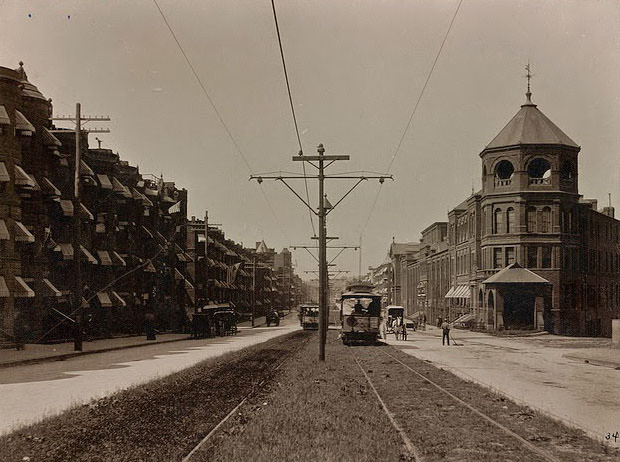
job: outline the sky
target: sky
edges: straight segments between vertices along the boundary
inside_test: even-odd
[[[580,194],[606,204],[610,192],[613,206],[620,207],[620,3],[616,0],[464,0],[401,146],[396,150],[457,6],[459,0],[275,0],[280,29],[304,153],[312,156],[321,142],[329,154],[349,154],[352,160],[335,163],[328,173],[369,171],[385,173],[393,157],[394,182],[365,181],[328,216],[328,235],[339,236],[338,245],[362,245],[362,272],[385,261],[390,241],[418,241],[421,230],[433,222],[447,220],[447,212],[480,187],[480,153],[523,104],[526,85],[524,65],[531,63],[533,100],[550,119],[581,146],[579,169]],[[103,147],[111,148],[145,173],[160,174],[189,191],[188,214],[203,217],[206,209],[211,222],[221,223],[227,237],[250,246],[261,239],[275,249],[314,242],[307,208],[280,183],[266,180],[260,186],[248,176],[279,171],[301,173],[301,164],[290,160],[299,151],[286,90],[270,0],[157,0],[235,142],[232,141],[200,87],[152,0],[0,0],[0,66],[16,68],[21,59],[31,82],[53,101],[55,115],[74,113],[76,101],[81,103],[83,115],[110,115],[110,134],[99,134]],[[315,260],[302,249],[293,253],[299,275],[314,278]],[[347,249],[336,261],[338,268],[357,274],[360,253]],[[325,187],[332,204],[353,184],[347,180],[331,180]],[[316,179],[308,184],[313,207],[317,205]],[[298,191],[305,196],[303,181],[294,180]]]

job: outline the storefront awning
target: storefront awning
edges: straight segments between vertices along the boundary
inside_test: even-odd
[[[10,295],[9,289],[3,276],[0,276],[0,298],[8,298]]]
[[[96,174],[97,178],[99,182],[101,189],[108,190],[112,190],[113,186],[110,180],[107,175],[103,174]]]
[[[128,305],[127,304],[123,298],[115,291],[110,291],[109,295],[114,305],[118,307],[125,307]]]
[[[0,240],[8,240],[11,238],[10,237],[7,226],[4,220],[5,219],[0,219]]]
[[[14,227],[15,235],[15,241],[20,242],[29,242],[31,243],[35,241],[35,237],[31,233],[21,222],[15,220],[15,229]]]
[[[97,250],[96,252],[99,259],[101,265],[104,266],[112,266],[112,260],[108,251],[102,250]]]
[[[468,313],[461,316],[452,322],[454,324],[469,322],[475,318],[474,314]]]
[[[470,289],[468,285],[458,285],[456,286],[451,288],[448,292],[444,297],[445,298],[456,298],[454,299],[463,298],[470,298]]]
[[[23,279],[24,278],[15,275],[15,285],[13,294],[15,298],[30,298],[34,297],[35,293],[34,292]]]
[[[109,295],[105,292],[98,292],[97,294],[97,298],[101,307],[108,308],[113,306],[112,302]]]

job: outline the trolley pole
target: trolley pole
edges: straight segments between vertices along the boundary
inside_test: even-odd
[[[356,187],[364,181],[375,177],[381,184],[386,179],[394,179],[390,174],[374,176],[375,175],[354,176],[343,174],[325,176],[325,170],[336,161],[347,160],[351,158],[347,155],[325,155],[324,145],[319,144],[317,148],[318,156],[307,156],[302,153],[292,158],[293,161],[307,162],[318,170],[318,175],[275,176],[251,175],[249,179],[256,179],[260,185],[264,179],[271,179],[282,182],[311,212],[318,216],[319,222],[319,314],[319,361],[325,361],[325,348],[327,329],[328,307],[328,283],[326,253],[327,241],[331,239],[327,235],[326,218]],[[310,204],[293,188],[285,180],[300,179],[306,180],[309,178],[318,179],[319,184],[318,211]],[[333,180],[358,180],[334,205],[328,205],[324,192],[324,183],[326,179]]]
[[[73,237],[72,241],[73,251],[73,278],[74,288],[73,295],[74,311],[76,314],[76,322],[74,334],[74,351],[82,351],[82,335],[84,326],[82,308],[83,289],[82,285],[81,268],[81,212],[80,189],[81,142],[81,133],[109,133],[109,129],[82,129],[82,122],[95,121],[110,121],[110,118],[101,116],[85,117],[81,115],[81,105],[78,101],[76,104],[76,111],[75,116],[52,117],[52,120],[61,121],[70,121],[75,123],[75,150],[73,188]]]

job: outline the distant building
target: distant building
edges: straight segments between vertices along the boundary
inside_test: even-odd
[[[573,335],[611,336],[611,319],[620,317],[620,222],[614,218],[614,209],[610,206],[597,211],[597,200],[583,200],[578,191],[578,155],[581,148],[542,113],[532,101],[528,90],[525,104],[480,154],[482,161],[482,190],[473,194],[449,212],[447,221],[435,223],[423,230],[420,243],[393,243],[390,248],[392,267],[392,303],[405,305],[410,316],[425,313],[430,321],[440,317],[454,319],[459,317],[482,329],[544,329],[554,333]],[[499,270],[511,267],[497,276]]]

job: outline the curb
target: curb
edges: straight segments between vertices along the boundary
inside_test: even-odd
[[[148,343],[143,343],[113,347],[104,348],[95,350],[69,353],[64,354],[40,357],[8,362],[0,363],[0,369],[8,368],[17,366],[34,364],[46,362],[62,361],[76,357],[81,356],[99,353],[121,350],[134,348],[158,344],[163,344],[181,341],[190,340],[191,337],[184,338],[165,340]]]

